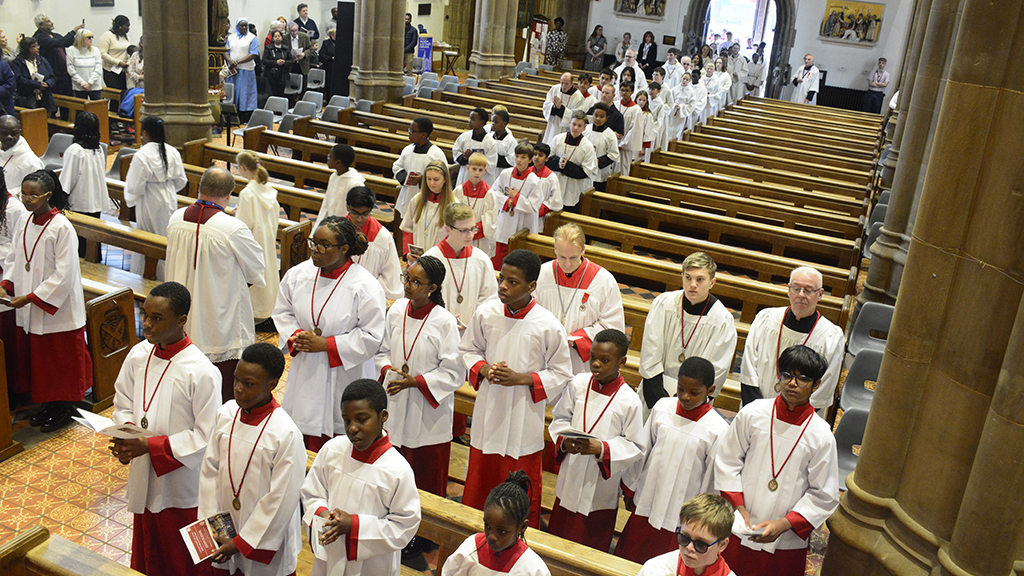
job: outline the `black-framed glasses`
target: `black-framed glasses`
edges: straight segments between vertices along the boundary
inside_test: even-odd
[[[475,235],[480,228],[477,226],[473,226],[469,228],[461,228],[453,227],[453,230],[461,234],[466,235],[471,234]]]
[[[401,280],[404,285],[409,285],[414,288],[418,289],[426,285],[418,280],[410,277],[407,272],[401,275]]]
[[[780,372],[779,376],[782,383],[787,383],[791,381],[795,378],[798,386],[805,388],[814,383],[814,379],[803,375],[795,375],[789,372]]]
[[[676,537],[678,545],[684,548],[692,543],[694,551],[700,554],[706,553],[710,547],[722,540],[720,539],[713,541],[715,542],[707,543],[701,540],[694,539],[683,532],[681,527],[676,529]]]
[[[341,244],[322,243],[312,239],[307,239],[307,242],[309,249],[318,253],[325,253],[329,249],[333,247],[337,247]]]

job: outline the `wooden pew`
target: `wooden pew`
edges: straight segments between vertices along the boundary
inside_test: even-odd
[[[867,172],[873,175],[876,170],[877,164],[873,161],[852,159],[839,155],[820,152],[812,150],[799,150],[783,145],[772,144],[765,142],[754,142],[744,138],[731,135],[717,135],[703,131],[687,131],[683,141],[676,140],[669,143],[669,151],[680,151],[676,148],[686,142],[708,146],[715,146],[731,150],[758,154],[775,158],[783,158],[791,160],[810,162],[856,172]]]
[[[55,129],[50,132],[71,132],[74,128],[74,118],[78,111],[90,111],[98,116],[100,128],[100,141],[109,145],[110,141],[109,132],[109,103],[106,99],[96,100],[87,100],[59,94],[52,94],[57,107],[68,108],[71,112],[68,122],[52,118],[48,119],[50,126]]]
[[[808,142],[793,134],[775,134],[763,132],[754,132],[746,131],[742,122],[731,124],[706,124],[697,126],[692,132],[696,133],[727,137],[755,144],[763,144],[787,148],[795,152],[803,152],[823,154],[842,157],[849,161],[860,162],[866,162],[873,165],[877,162],[877,156],[873,153],[849,150],[840,145],[827,142]]]
[[[110,115],[110,120],[124,124],[133,127],[135,136],[133,141],[129,142],[121,142],[126,145],[129,144],[136,147],[141,146],[141,131],[142,105],[144,101],[144,94],[136,94],[133,98],[134,110],[131,118],[121,116],[117,114]],[[103,97],[113,102],[115,107],[119,110],[122,98],[120,90],[108,87],[104,87],[102,90]]]
[[[468,103],[463,103],[415,97],[415,95],[408,95],[403,98],[403,106],[455,115],[468,119],[468,115],[474,108],[482,106],[489,110],[485,103],[476,102]],[[534,128],[543,131],[546,126],[546,120],[538,114],[531,113],[523,114],[514,113],[510,110],[513,122],[509,126],[524,126]]]
[[[769,122],[754,122],[737,120],[720,116],[709,118],[707,124],[713,126],[723,126],[753,133],[777,136],[783,136],[802,141],[809,144],[828,146],[844,150],[847,154],[862,158],[874,159],[878,154],[877,146],[872,142],[865,143],[853,141],[840,141],[833,137],[807,134],[799,130],[781,128]]]
[[[551,86],[546,88],[536,83],[523,82],[506,77],[502,77],[498,82],[479,81],[479,87],[490,91],[512,93],[526,96],[543,101],[546,97],[547,91]]]
[[[862,236],[865,219],[863,215],[857,217],[831,211],[824,207],[804,205],[804,201],[814,202],[818,197],[800,190],[791,196],[782,190],[773,197],[746,197],[727,193],[704,190],[652,180],[645,180],[631,176],[625,177],[615,173],[607,181],[607,194],[628,197],[655,203],[709,212],[740,219],[772,224],[781,227],[812,232],[818,234],[854,240]],[[650,221],[651,229],[659,229],[656,221]],[[594,214],[587,209],[581,209],[582,213]]]
[[[656,150],[651,157],[651,163],[677,167],[746,179],[756,182],[777,184],[809,191],[864,199],[870,195],[870,186],[865,183],[853,183],[820,176],[815,176],[782,170],[777,168],[767,168],[750,164],[745,164],[709,157]]]
[[[825,291],[833,296],[841,297],[854,292],[857,279],[857,267],[844,269],[710,241],[675,234],[642,226],[633,226],[616,218],[604,218],[597,215],[603,211],[597,209],[590,215],[557,212],[545,221],[545,233],[551,235],[558,226],[571,223],[580,227],[586,235],[588,241],[615,245],[624,253],[633,254],[639,249],[656,256],[680,258],[694,252],[705,252],[719,265],[719,271],[741,276],[753,275],[759,282],[770,283],[777,282],[786,283],[792,270],[801,266],[813,265],[821,272]],[[619,204],[620,198],[605,196],[589,203],[591,209],[609,201],[622,207],[617,209],[626,214],[636,214],[642,222],[649,215],[677,209],[636,201]]]
[[[115,392],[115,382],[125,358],[137,341],[135,320],[134,295],[132,288],[123,287],[92,298],[86,303],[86,330],[93,367],[93,384],[91,394],[84,399],[92,412],[99,412],[111,406]]]
[[[357,125],[352,118],[355,108],[349,108],[339,113],[339,123],[326,122],[306,117],[295,119],[293,126],[293,134],[304,137],[318,139],[321,135],[333,138],[333,142],[328,144],[346,143],[350,146],[387,152],[399,156],[404,148],[410,145],[407,135],[402,135]],[[444,151],[448,163],[452,163],[452,147],[455,139],[436,139],[431,141]]]
[[[48,117],[45,109],[31,109],[16,107],[16,112],[22,127],[22,135],[36,156],[42,156],[45,152],[49,139]],[[13,186],[14,184],[7,182],[9,187]],[[18,182],[16,185],[21,186]]]
[[[870,143],[876,147],[881,143],[882,133],[879,129],[848,127],[839,127],[835,125],[824,125],[814,120],[790,117],[783,114],[765,113],[745,108],[727,109],[721,112],[720,117],[747,122],[770,123],[784,129],[798,131],[808,135],[833,138],[835,140],[846,143]]]
[[[333,171],[322,164],[318,164],[280,157],[271,154],[263,153],[254,150],[264,166],[272,176],[292,179],[295,187],[302,188],[308,185],[326,188],[330,175]],[[222,161],[233,165],[235,156],[242,150],[212,143],[206,138],[185,143],[182,156],[184,163],[204,167],[209,167],[216,161]]]
[[[757,152],[736,149],[726,144],[708,144],[691,141],[676,141],[671,144],[668,152],[663,154],[673,154],[688,155],[703,158],[713,158],[720,161],[757,166],[769,169],[827,179],[848,182],[866,187],[873,181],[874,170],[853,170],[808,158],[798,159],[788,159]]]
[[[86,239],[87,245],[85,259],[91,262],[98,262],[99,244],[104,243],[116,246],[142,255],[145,259],[145,268],[143,278],[156,280],[157,265],[160,260],[166,260],[167,240],[165,236],[137,229],[125,224],[112,222],[69,211],[65,214],[75,227],[77,235]]]
[[[4,349],[4,343],[0,340],[0,462],[23,451],[24,449],[20,443],[13,439],[12,420],[8,398],[8,388]]]
[[[394,104],[378,103],[380,108],[374,108],[374,112],[391,117],[404,119],[408,129],[408,122],[418,117],[428,117],[435,125],[435,134],[439,127],[460,134],[466,130],[469,111],[475,108],[474,106],[466,106],[466,115],[453,115],[458,110],[450,109],[452,113],[426,108],[415,108]],[[510,116],[510,123],[508,127],[518,139],[526,138],[533,142],[539,141],[546,127],[546,122],[541,119],[526,118],[522,116]],[[436,103],[432,100],[420,99],[420,103]]]
[[[544,102],[544,96],[536,96],[525,94],[519,91],[499,90],[462,85],[458,87],[459,95],[466,95],[491,100],[495,103],[500,103],[506,105],[512,104],[535,108],[539,111]]]
[[[139,275],[113,267],[80,259],[84,296],[87,301],[117,291],[123,287],[131,289],[134,301],[141,305],[152,289],[160,283],[155,280],[148,280]]]
[[[771,106],[767,106],[757,102],[750,102],[744,99],[727,108],[729,110],[791,120],[798,119],[807,123],[812,123],[820,127],[834,127],[840,129],[854,129],[866,132],[873,137],[882,131],[883,127],[880,115],[874,122],[862,122],[849,118],[842,118],[816,114],[808,114],[800,109],[790,110]]]
[[[524,116],[543,119],[541,103],[532,102],[528,103],[522,103],[513,99],[507,100],[501,98],[495,99],[491,97],[459,93],[444,92],[438,90],[433,92],[432,99],[440,102],[467,105],[474,107],[480,107],[489,110],[498,103],[506,106],[510,115]]]
[[[845,119],[851,122],[867,123],[868,124],[882,122],[883,116],[867,112],[820,106],[808,106],[783,100],[752,96],[747,96],[742,102],[764,106],[768,106],[786,110],[789,113],[806,114],[816,117],[829,117]]]
[[[324,141],[266,129],[263,125],[244,129],[243,148],[249,150],[266,154],[271,147],[280,147],[289,148],[292,152],[292,159],[305,163],[318,163],[325,166],[333,144]],[[353,146],[356,152],[355,168],[362,171],[369,171],[389,178],[393,177],[392,167],[398,156],[397,154]],[[235,163],[232,158],[229,163]],[[296,181],[296,186],[300,186]]]
[[[404,143],[409,144],[407,137],[412,119],[421,116],[431,116],[427,114],[421,114],[413,112],[408,119],[404,115],[390,114],[383,111],[385,102],[375,102],[370,112],[361,111],[351,107],[339,111],[337,123],[352,126],[362,126],[377,130],[399,135],[406,139]],[[457,117],[451,116],[452,124],[434,122],[434,129],[429,140],[439,146],[447,145],[449,149],[456,139],[467,129],[465,119],[459,124]],[[302,134],[296,131],[293,125],[293,133],[309,136],[314,134]],[[406,110],[413,110],[402,107],[397,107]]]
[[[12,539],[0,546],[0,571],[11,576],[70,576],[74,575],[91,576],[141,576],[141,574],[82,546],[71,542],[57,535],[51,535],[45,527],[40,525],[19,533]]]

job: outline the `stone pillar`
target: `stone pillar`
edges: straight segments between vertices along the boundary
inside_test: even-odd
[[[355,99],[383,100],[394,103],[401,100],[404,84],[402,73],[404,61],[404,15],[406,11],[405,0],[358,0],[356,4],[356,19],[352,73],[348,76],[351,83],[352,95]]]
[[[1022,7],[1017,0],[965,0],[956,35],[956,42],[944,87],[907,264],[857,469],[836,513],[829,520],[831,535],[821,575],[1007,574],[1020,541],[1019,507],[1021,434],[1020,367],[1020,304],[1024,290],[1024,234],[1020,168],[1024,163],[1024,150],[1012,143],[1020,141],[1019,111],[1024,103],[1024,64],[1012,50],[1024,39]],[[1002,38],[988,45],[982,67],[976,49],[986,38]],[[998,491],[986,482],[1003,483]],[[918,77],[918,88],[929,81]]]
[[[900,115],[892,151],[886,161],[899,162],[892,185],[892,192],[881,234],[875,244],[870,247],[873,256],[863,291],[858,297],[859,302],[873,301],[891,304],[896,301],[909,243],[908,229],[915,198],[920,192],[926,167],[927,154],[933,134],[938,100],[941,94],[943,75],[949,60],[959,0],[922,0],[923,10],[927,10],[926,15],[917,30],[910,58],[907,87],[901,94]],[[887,171],[883,169],[883,188]]]
[[[511,75],[515,68],[516,58],[514,52],[518,1],[513,0],[478,0],[474,29],[473,48],[469,60],[469,74],[481,80],[496,80],[505,75]]]
[[[178,3],[158,0],[143,0],[142,17],[146,51],[146,97],[142,112],[145,115],[158,115],[164,120],[167,142],[177,147],[190,140],[208,137],[214,121],[208,99],[209,80],[208,73],[208,17],[206,0],[182,0]]]
[[[577,69],[583,69],[584,60],[588,55],[586,48],[586,42],[594,29],[588,27],[590,3],[574,0],[566,2],[564,10],[561,15],[565,21],[565,29],[568,35],[568,43],[566,51],[567,56],[578,63]],[[663,60],[667,57],[658,53]]]

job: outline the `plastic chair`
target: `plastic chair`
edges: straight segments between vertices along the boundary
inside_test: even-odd
[[[320,119],[323,121],[336,123],[337,121],[338,114],[342,108],[335,106],[328,105],[324,109]]]
[[[311,117],[315,118],[317,114],[317,108],[316,103],[302,100],[296,103],[296,105],[290,114],[299,117]]]
[[[891,190],[884,190],[879,194],[878,204],[883,204],[887,205],[891,196]]]
[[[429,87],[430,88],[439,88],[439,82],[436,80],[426,79],[428,80],[421,80],[420,85],[419,83],[419,88]]]
[[[44,154],[40,158],[46,170],[57,170],[62,168],[63,164],[63,154],[66,150],[73,142],[73,134],[58,133],[51,136]]]
[[[221,102],[234,103],[234,83],[224,82],[224,87],[225,95]]]
[[[303,78],[301,74],[291,73],[289,75],[289,81],[284,90],[285,96],[289,97],[300,94],[302,92]]]
[[[269,130],[273,130],[274,118],[274,114],[271,110],[263,109],[258,109],[253,111],[246,128],[260,126],[264,126]],[[245,128],[239,128],[231,132],[231,135],[243,137]]]
[[[319,68],[310,68],[307,78],[307,90],[319,91],[325,86],[326,80],[326,70]]]
[[[519,62],[515,65],[514,72],[514,77],[518,77],[520,73],[530,67],[530,62]]]
[[[123,147],[118,150],[110,170],[106,174],[106,178],[121,181],[120,168],[120,162],[123,157],[132,155],[137,152],[137,149],[127,147]]]
[[[284,115],[282,119],[278,125],[276,129],[277,132],[286,133],[291,133],[293,125],[295,119],[303,116],[295,114],[288,114]]]
[[[404,75],[403,77],[405,84],[411,86],[415,86],[415,81],[416,81],[415,77],[407,75]]]
[[[414,57],[413,62],[413,72],[417,72],[423,69],[423,57]]]
[[[856,358],[861,351],[872,350],[885,351],[886,339],[873,336],[872,333],[883,333],[887,336],[891,324],[894,308],[895,307],[877,302],[866,302],[861,309],[854,323],[847,345],[847,352]]]
[[[274,122],[279,122],[282,117],[289,112],[288,100],[287,98],[276,96],[271,96],[268,99],[263,109],[271,112],[273,117]]]
[[[868,410],[854,408],[844,412],[835,433],[835,437],[838,455],[839,478],[841,479],[840,490],[846,490],[846,477],[855,470],[858,458],[853,452],[853,446],[862,444],[868,416]]]
[[[870,260],[872,257],[870,250],[871,245],[879,238],[883,226],[883,222],[877,222],[872,224],[862,248],[862,256]]]
[[[422,86],[417,89],[416,93],[416,97],[429,99],[432,98],[432,93],[433,95],[434,88],[426,86]]]
[[[452,83],[447,83],[441,88],[443,92],[452,93],[458,93],[459,85]]]
[[[545,71],[553,71],[553,66],[551,65],[541,64],[540,66],[539,64],[539,69]]]
[[[372,110],[373,100],[361,99],[356,103],[356,110],[363,112],[371,112]]]
[[[328,106],[333,106],[341,108],[346,108],[350,106],[350,101],[348,96],[339,95],[335,95],[331,97]]]
[[[309,91],[304,93],[302,99],[295,104],[297,105],[301,102],[309,102],[315,104],[316,110],[320,110],[323,106],[323,94],[319,92]],[[291,111],[294,113],[294,110]]]
[[[478,87],[479,85],[479,80],[475,78],[468,78],[464,83],[464,85],[472,87]]]
[[[879,203],[872,210],[867,223],[867,230],[870,230],[871,226],[872,225],[877,222],[884,222],[887,211],[887,204]]]
[[[414,86],[408,85],[408,84],[403,86],[403,97],[408,96],[413,94],[415,90]]]
[[[433,72],[426,72],[421,75],[420,81],[421,85],[423,81],[437,81],[438,77],[437,73]],[[436,83],[435,86],[436,88]]]
[[[872,402],[874,391],[865,388],[865,382],[870,380],[877,381],[884,352],[876,350],[865,350],[855,358],[848,372],[842,388],[838,404],[838,408],[845,411],[856,408],[865,410],[869,410]]]
[[[445,79],[440,81],[438,88],[444,91],[450,91],[449,88],[450,86],[454,86],[457,93],[458,84],[458,80],[454,80],[450,79]]]
[[[453,81],[457,86],[459,83],[459,79],[457,76],[453,75],[445,75],[441,77],[440,81],[442,84],[447,81]]]

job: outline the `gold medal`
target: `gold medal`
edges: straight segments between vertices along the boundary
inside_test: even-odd
[[[585,304],[581,304],[580,307],[580,312],[585,312],[586,308]]]
[[[464,299],[464,298],[460,293],[457,297],[456,301],[460,304],[463,303]]]
[[[236,496],[232,501],[232,507],[238,512],[241,508],[241,504],[239,498]]]
[[[315,327],[313,331],[316,336],[321,336],[322,334],[322,329],[318,327]]]
[[[778,488],[778,484],[775,478],[772,478],[768,483],[768,489],[773,492],[777,490]]]
[[[140,424],[143,429],[148,429],[148,419],[145,413],[141,420]]]
[[[25,264],[25,269],[26,271],[30,271],[30,264],[28,263]]]
[[[403,364],[402,368],[402,372],[406,374],[409,374],[409,365],[407,364]]]
[[[680,363],[682,363],[684,362],[686,358],[685,353],[680,353],[680,354],[678,358]]]

